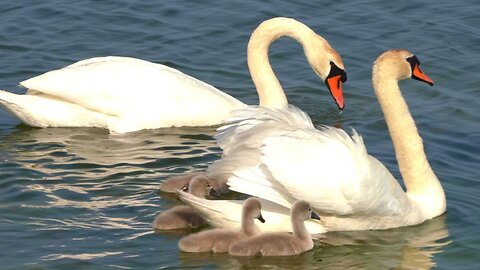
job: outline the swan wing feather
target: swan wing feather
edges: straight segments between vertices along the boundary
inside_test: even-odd
[[[83,60],[60,69],[51,71],[19,83],[28,89],[61,99],[104,114],[118,116],[128,113],[133,113],[137,110],[150,110],[161,107],[158,103],[165,99],[171,104],[182,106],[182,102],[187,102],[190,107],[176,110],[195,110],[195,106],[218,107],[212,105],[219,102],[235,104],[239,101],[208,84],[167,66],[133,58],[108,56]]]
[[[231,171],[227,182],[231,190],[260,197],[289,208],[296,199],[306,199],[321,214],[344,215],[361,215],[367,213],[371,215],[394,214],[400,211],[400,204],[406,203],[405,194],[390,172],[377,160],[368,154],[362,139],[354,129],[352,136],[340,129],[324,126],[317,129],[313,126],[308,116],[296,107],[292,106],[287,110],[278,110],[264,109],[256,112],[252,110],[240,110],[239,117],[220,129],[217,138],[219,144],[226,152],[221,159],[211,166],[211,171]]]
[[[325,213],[335,215],[379,215],[400,213],[400,204],[404,201],[405,195],[396,181],[388,171],[379,161],[367,154],[362,138],[353,129],[353,135],[351,136],[341,129],[324,126],[319,130],[307,128],[301,129],[278,136],[269,137],[264,139],[264,144],[261,148],[262,154],[261,160],[270,172],[273,178],[283,186],[293,198],[307,200],[320,214]]]

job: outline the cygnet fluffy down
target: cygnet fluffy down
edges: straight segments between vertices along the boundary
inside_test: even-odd
[[[254,222],[255,219],[259,219],[261,222],[265,222],[261,214],[261,204],[259,200],[253,197],[246,200],[243,205],[242,209],[241,226],[240,230],[225,229],[221,228],[204,231],[187,236],[181,239],[178,244],[180,250],[187,252],[210,252],[219,253],[228,252],[229,248],[232,243],[258,235],[260,232]]]
[[[180,229],[185,228],[195,228],[201,226],[206,225],[205,220],[193,210],[190,206],[184,205],[180,206],[176,206],[168,210],[157,215],[153,221],[152,226],[154,229],[161,230]],[[210,183],[209,179],[201,175],[199,175],[194,177],[190,183],[188,189],[191,194],[198,197],[205,197],[213,192],[214,192]]]
[[[285,233],[264,233],[252,238],[236,242],[229,247],[229,254],[235,256],[287,256],[300,254],[313,248],[313,242],[310,234],[305,227],[304,221],[310,218],[320,219],[318,215],[312,211],[310,206],[306,201],[300,200],[294,203],[291,209],[291,219],[293,230],[293,234]]]

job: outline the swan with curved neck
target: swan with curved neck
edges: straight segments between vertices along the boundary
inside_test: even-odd
[[[308,228],[310,232],[325,230],[335,231],[385,229],[418,224],[444,213],[446,209],[446,199],[442,186],[431,168],[426,156],[421,138],[398,85],[398,81],[408,78],[413,78],[433,85],[433,81],[419,69],[419,60],[411,53],[405,50],[390,50],[378,57],[373,66],[373,85],[385,118],[393,143],[400,171],[406,187],[406,192],[383,164],[368,153],[361,137],[353,130],[353,135],[349,135],[343,130],[331,127],[324,127],[317,129],[310,123],[302,122],[303,117],[292,117],[303,114],[300,110],[265,110],[260,113],[247,109],[242,112],[243,119],[232,123],[219,131],[216,138],[222,149],[229,149],[228,154],[209,168],[212,175],[227,169],[231,175],[227,181],[231,190],[252,195],[288,208],[298,199],[305,199],[322,217],[322,221],[313,228]],[[224,220],[230,220],[229,213],[237,211],[238,206],[230,202],[200,200],[195,202],[194,207],[213,224],[220,226],[234,226]],[[268,225],[279,230],[290,230],[284,221]],[[271,214],[266,208],[263,212],[267,216]],[[235,136],[242,136],[242,140],[237,140]]]
[[[27,125],[38,127],[96,127],[105,128],[116,133],[175,126],[206,126],[217,125],[232,117],[232,111],[246,107],[244,103],[219,90],[212,86],[172,68],[142,60],[133,58],[108,56],[83,60],[58,70],[51,71],[19,83],[29,90],[25,95],[19,95],[0,90],[0,104]],[[308,60],[315,72],[324,79],[339,108],[343,109],[342,83],[347,79],[341,58],[324,39],[317,35],[309,28],[300,22],[287,18],[273,18],[262,23],[253,33],[248,48],[248,63],[251,74],[259,95],[260,106],[271,108],[287,108],[288,104],[286,97],[268,62],[268,48],[271,42],[282,36],[290,36],[302,44]]]
[[[268,54],[268,50],[272,42],[281,37],[286,36],[293,38],[303,46],[306,58],[318,76],[326,80],[326,84],[332,95],[337,105],[340,109],[344,109],[344,103],[342,91],[342,83],[346,81],[343,62],[340,56],[329,44],[325,39],[318,35],[307,26],[295,20],[287,18],[274,18],[266,21],[259,25],[256,30],[252,33],[248,46],[247,53],[248,67],[259,96],[260,106],[278,109],[284,109],[288,107],[288,102],[283,89],[273,71],[269,63]]]

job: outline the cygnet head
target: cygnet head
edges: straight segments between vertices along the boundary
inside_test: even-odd
[[[422,81],[428,84],[433,85],[434,84],[433,80],[426,75],[419,67],[420,66],[420,62],[416,56],[412,53],[406,50],[402,49],[392,49],[394,50],[389,50],[381,54],[374,63],[373,68],[373,77],[392,78],[397,80],[401,80],[411,78],[417,80]]]
[[[327,41],[320,36],[315,34],[315,38],[312,39],[313,47],[306,46],[306,56],[313,69],[319,77],[323,79],[333,98],[340,110],[342,110],[345,105],[343,96],[342,83],[347,82],[347,76],[342,59],[339,53],[333,49]]]
[[[298,219],[304,221],[311,218],[314,219],[320,220],[320,219],[319,215],[314,212],[313,211],[309,203],[303,200],[297,200],[293,205],[291,209],[291,215],[292,219]]]
[[[188,185],[188,192],[195,196],[200,197],[206,197],[207,195],[211,195],[216,196],[216,193],[214,189],[213,189],[209,179],[206,176],[200,175],[193,178]],[[185,188],[181,189],[185,191]]]
[[[261,214],[261,203],[257,198],[251,197],[244,202],[244,204],[242,210],[242,217],[243,219],[252,220],[257,219],[264,223],[265,221],[262,215]]]

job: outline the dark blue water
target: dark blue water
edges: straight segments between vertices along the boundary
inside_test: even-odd
[[[249,104],[257,104],[257,97],[246,66],[246,45],[251,32],[262,20],[276,16],[294,17],[308,25],[328,40],[343,56],[349,79],[345,87],[346,109],[341,113],[337,110],[323,84],[314,74],[306,62],[298,44],[288,39],[280,39],[271,48],[271,62],[292,103],[306,111],[315,122],[355,128],[364,138],[370,153],[382,160],[395,175],[399,176],[391,143],[371,86],[371,63],[383,50],[404,47],[418,55],[424,71],[437,82],[434,88],[414,81],[401,82],[401,86],[422,136],[432,166],[445,188],[449,208],[445,215],[418,226],[391,230],[348,233],[330,233],[324,242],[317,242],[313,251],[291,258],[259,258],[238,260],[225,255],[192,255],[179,253],[175,243],[186,232],[154,233],[149,226],[156,213],[180,202],[156,192],[159,183],[170,176],[204,169],[221,155],[212,137],[215,133],[214,128],[182,128],[145,131],[116,136],[99,129],[36,129],[23,125],[0,109],[0,269],[233,269],[347,269],[478,269],[480,249],[480,123],[480,4],[476,1],[321,1],[201,1],[2,1],[0,8],[0,88],[18,93],[25,91],[17,86],[20,81],[86,58],[109,55],[131,56],[171,66],[212,84]]]

